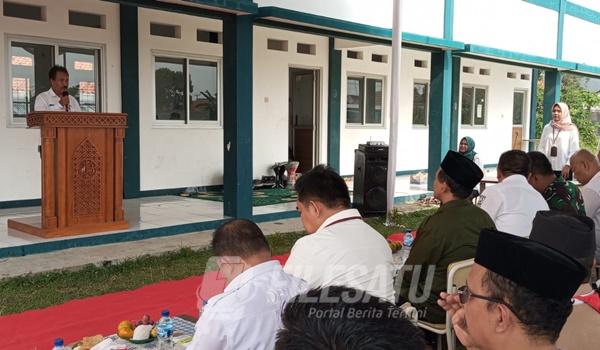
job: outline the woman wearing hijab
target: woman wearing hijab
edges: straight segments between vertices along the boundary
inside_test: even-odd
[[[557,176],[562,175],[563,179],[571,180],[571,174],[569,160],[574,153],[579,150],[579,136],[577,127],[572,122],[568,106],[564,103],[560,102],[554,104],[552,108],[552,121],[544,127],[538,148],[538,150],[546,155],[550,161],[553,170]]]
[[[458,152],[472,161],[480,168],[483,170],[483,165],[480,159],[478,154],[474,151],[475,145],[475,141],[470,137],[466,136],[461,139],[459,144],[459,148]]]
[[[465,157],[472,161],[485,173],[483,166],[478,154],[474,151],[475,145],[475,141],[470,137],[466,136],[461,139],[459,145],[458,152]],[[467,199],[472,200],[476,199],[479,195],[479,190],[480,186],[478,184],[473,190],[472,195]]]

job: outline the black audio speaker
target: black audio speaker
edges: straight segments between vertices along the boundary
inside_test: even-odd
[[[388,158],[388,145],[370,145],[360,144],[358,149],[355,150],[355,157],[353,197],[354,207],[358,209],[363,216],[382,215],[386,213],[387,205],[387,180]]]

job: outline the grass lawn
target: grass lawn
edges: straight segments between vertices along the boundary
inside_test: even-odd
[[[129,260],[119,264],[98,267],[93,265],[89,265],[77,271],[62,271],[37,274],[4,279],[0,280],[0,315],[4,315],[61,304],[67,301],[114,292],[137,289],[145,285],[165,280],[175,280],[202,274],[207,261],[212,255],[211,249],[193,250],[187,247],[182,249],[157,256],[144,256]],[[384,220],[380,218],[372,218],[365,220],[374,228],[385,236],[409,228],[416,228],[425,217],[431,214],[435,210],[425,210],[407,214],[397,214],[393,216],[393,221],[396,226],[389,227],[384,225]],[[290,233],[277,233],[267,237],[274,255],[289,252],[295,241],[304,235],[303,231]]]

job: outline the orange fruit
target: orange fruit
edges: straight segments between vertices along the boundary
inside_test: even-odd
[[[121,321],[118,326],[118,330],[120,328],[128,328],[133,329],[134,327],[134,325],[128,320],[123,320],[125,321]]]
[[[119,328],[117,334],[120,338],[126,339],[130,339],[133,337],[133,333],[134,333],[133,329],[125,327],[121,327],[123,328]]]

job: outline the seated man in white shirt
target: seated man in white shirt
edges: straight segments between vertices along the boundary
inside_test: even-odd
[[[571,168],[577,181],[584,185],[581,189],[585,207],[586,215],[594,221],[596,238],[596,261],[600,262],[600,164],[598,158],[586,150],[580,150],[571,157]]]
[[[530,172],[530,162],[526,153],[519,150],[512,150],[503,153],[500,157],[497,169],[498,184],[487,188],[481,195],[479,201],[481,208],[487,212],[494,222],[499,231],[506,232],[523,237],[529,237],[533,220],[537,212],[541,210],[549,210],[548,204],[541,194],[530,185],[527,178]]]
[[[346,287],[333,286],[320,289],[314,289],[295,298],[286,305],[282,315],[283,328],[277,333],[276,350],[322,350],[335,349],[354,350],[373,349],[384,350],[388,349],[425,350],[425,343],[422,332],[406,318],[400,307],[357,290]]]
[[[295,188],[298,194],[297,208],[304,226],[309,235],[298,240],[293,247],[284,269],[287,272],[303,279],[313,288],[324,286],[341,285],[365,291],[374,296],[393,302],[394,298],[391,249],[383,236],[363,221],[358,211],[350,208],[350,197],[345,181],[334,171],[327,167],[320,165],[301,176],[295,184]]]
[[[230,349],[273,349],[275,342],[276,331],[281,328],[281,312],[286,302],[307,289],[307,283],[284,272],[279,262],[271,259],[270,248],[260,228],[252,221],[237,219],[226,223],[215,231],[212,242],[212,248],[217,260],[220,275],[227,280],[224,292],[209,299],[201,311],[201,316],[196,324],[194,337],[187,350]]]
[[[34,109],[36,111],[72,111],[77,112],[81,111],[80,107],[76,99],[68,94],[69,78],[69,74],[66,68],[56,65],[51,68],[49,72],[49,76],[51,87],[49,90],[41,93],[36,97]]]

